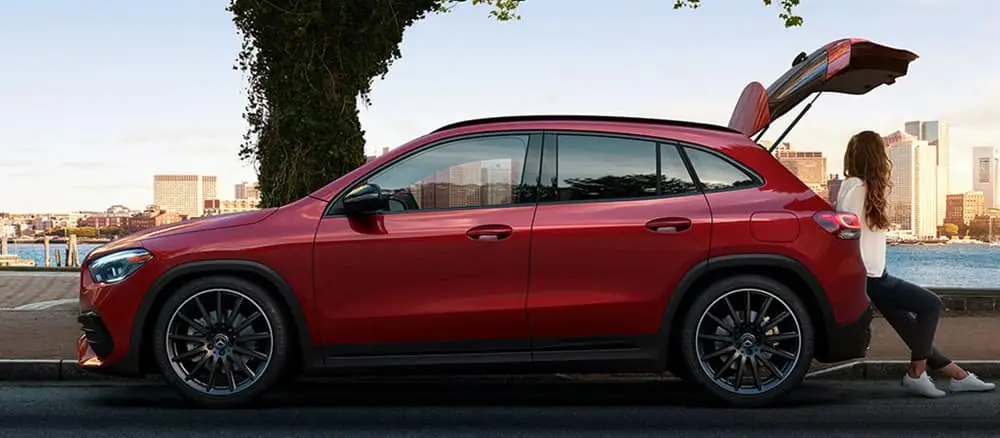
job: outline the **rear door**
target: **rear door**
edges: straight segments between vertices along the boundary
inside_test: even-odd
[[[765,89],[759,82],[752,82],[745,87],[731,116],[729,127],[738,130],[749,137],[755,135],[792,109],[814,92],[830,92],[855,95],[862,95],[880,86],[893,84],[898,78],[907,75],[909,64],[919,56],[906,50],[892,48],[862,39],[841,39],[825,45],[808,56],[802,53],[794,59],[792,68]]]
[[[530,280],[527,305],[535,362],[593,359],[602,352],[640,354],[655,339],[669,294],[687,270],[707,259],[712,219],[705,196],[698,190],[675,145],[647,139],[588,133],[547,133],[544,137],[540,197],[532,228]]]

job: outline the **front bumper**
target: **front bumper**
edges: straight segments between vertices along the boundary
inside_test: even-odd
[[[149,286],[155,278],[155,274],[145,266],[124,282],[113,284],[100,284],[92,282],[85,268],[81,271],[80,299],[80,313],[77,319],[81,327],[81,332],[77,339],[77,363],[82,368],[96,373],[127,377],[141,376],[141,336],[136,336],[138,323],[144,318],[140,315],[140,305]]]
[[[873,318],[873,309],[869,305],[857,319],[847,324],[833,325],[827,329],[826,343],[825,348],[820,348],[816,358],[819,362],[832,363],[862,358],[866,356],[872,338],[871,325]]]
[[[115,350],[115,342],[113,337],[106,327],[99,314],[93,310],[84,310],[78,317],[82,332],[77,340],[77,362],[82,369],[97,374],[124,377],[138,377],[142,376],[134,356],[131,354],[109,361]]]
[[[98,359],[103,360],[110,356],[114,350],[114,340],[104,324],[99,314],[93,310],[85,310],[79,316],[77,321],[81,324],[82,334],[81,339],[85,342],[87,347],[90,348]]]

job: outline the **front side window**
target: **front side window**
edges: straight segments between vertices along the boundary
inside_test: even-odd
[[[697,176],[706,191],[728,190],[755,186],[759,184],[758,179],[722,158],[712,153],[691,147],[685,147],[685,153],[688,157]]]
[[[384,210],[391,211],[446,209],[511,205],[516,202],[515,190],[520,183],[528,142],[528,135],[500,135],[463,139],[447,143],[416,154],[397,163],[368,179],[368,183],[378,185],[389,198]]]

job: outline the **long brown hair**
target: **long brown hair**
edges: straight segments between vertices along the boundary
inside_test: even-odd
[[[892,164],[888,156],[885,143],[882,137],[873,131],[863,131],[851,137],[848,143],[844,158],[844,172],[846,177],[856,177],[862,180],[866,186],[865,217],[871,229],[887,229],[889,225],[887,210],[887,198],[892,185],[890,180]]]

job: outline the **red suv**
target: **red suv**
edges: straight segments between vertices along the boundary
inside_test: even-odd
[[[296,202],[277,208],[186,221],[147,230],[109,243],[86,256],[81,274],[79,364],[89,370],[131,377],[158,371],[186,399],[212,407],[243,405],[268,391],[285,377],[306,373],[443,373],[670,372],[737,406],[762,406],[787,393],[803,379],[812,361],[836,362],[865,356],[871,316],[859,251],[857,217],[836,211],[751,138],[814,92],[861,94],[904,75],[915,54],[856,39],[844,39],[796,58],[792,68],[766,90],[756,82],[746,87],[727,127],[676,121],[594,116],[522,116],[467,121],[443,127],[368,163]]]

